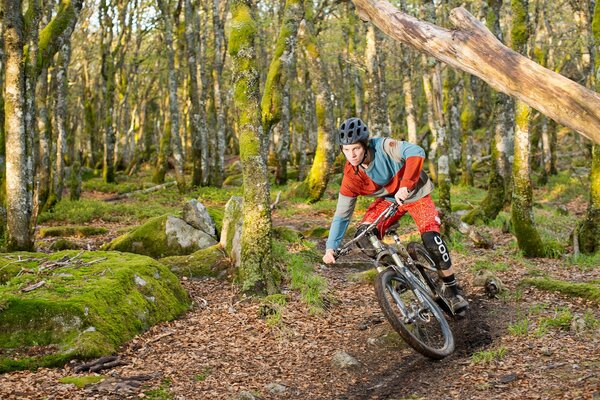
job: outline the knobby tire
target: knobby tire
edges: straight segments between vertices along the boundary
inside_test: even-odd
[[[375,281],[375,290],[378,301],[387,319],[400,336],[416,351],[432,359],[441,359],[454,352],[454,340],[453,335],[441,309],[428,293],[418,286],[414,287],[410,284],[392,268],[389,268],[379,274]],[[429,322],[417,316],[412,322],[405,321],[398,303],[408,309],[413,311],[417,308],[421,310],[426,310],[429,317]],[[427,340],[433,340],[437,343],[426,343]],[[423,299],[418,299],[417,294]]]

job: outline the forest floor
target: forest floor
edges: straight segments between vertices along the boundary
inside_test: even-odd
[[[538,276],[572,282],[600,282],[600,267],[594,265],[585,267],[561,258],[524,259],[516,250],[513,237],[499,228],[481,227],[496,245],[491,249],[478,249],[466,239],[453,245],[452,258],[471,308],[466,319],[451,322],[457,345],[455,353],[440,361],[429,360],[407,346],[391,328],[378,307],[372,284],[359,276],[371,266],[351,259],[327,267],[315,261],[313,269],[327,281],[327,302],[322,310],[312,310],[295,290],[283,288],[288,300],[277,321],[264,317],[261,299],[243,297],[235,285],[214,279],[181,280],[195,302],[192,308],[177,320],[157,325],[124,345],[117,355],[126,364],[97,375],[102,382],[79,388],[72,384],[58,382],[61,378],[75,376],[75,362],[62,368],[14,372],[0,375],[0,399],[110,399],[133,398],[158,399],[567,399],[600,399],[600,310],[597,302],[524,285],[524,279]],[[291,226],[302,232],[311,226],[328,226],[333,209],[314,207],[301,203],[287,206],[284,200],[273,213],[274,225]],[[482,287],[474,285],[473,279],[484,264],[503,282],[505,289],[497,298],[487,298]],[[351,368],[337,368],[331,361],[339,351],[355,358],[360,364]],[[128,223],[105,222],[111,233],[93,240],[104,242],[127,228]],[[580,218],[586,203],[580,199],[566,205],[573,218]],[[315,252],[321,253],[324,240],[307,238],[316,244]],[[406,235],[414,230],[408,222],[404,227]],[[90,248],[96,248],[99,242],[88,242]]]

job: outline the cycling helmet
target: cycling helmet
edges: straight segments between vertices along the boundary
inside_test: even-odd
[[[356,117],[353,117],[346,120],[340,125],[338,138],[340,146],[344,145],[348,145],[358,143],[366,143],[369,138],[369,133],[368,129],[366,125],[361,119]]]

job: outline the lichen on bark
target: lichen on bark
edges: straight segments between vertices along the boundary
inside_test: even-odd
[[[252,8],[252,2],[247,0],[233,0],[231,7],[232,18],[229,40],[229,53],[232,59],[234,91],[234,102],[238,115],[238,132],[240,140],[240,159],[242,167],[244,194],[244,218],[241,243],[241,263],[238,273],[238,279],[243,291],[263,294],[276,292],[277,284],[272,255],[272,231],[268,175],[262,145],[262,135],[259,98],[259,78],[255,46],[255,37],[257,30]]]

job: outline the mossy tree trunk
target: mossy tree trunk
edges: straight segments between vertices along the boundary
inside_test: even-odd
[[[372,136],[377,137],[382,136],[389,137],[391,132],[389,122],[387,97],[385,89],[385,53],[382,48],[384,39],[381,31],[372,24],[369,24],[367,29],[365,53],[366,76],[365,95],[365,107],[368,113],[367,118],[367,122]]]
[[[229,53],[232,59],[234,91],[234,101],[238,116],[238,125],[240,141],[240,159],[242,166],[244,197],[244,218],[241,242],[241,263],[239,271],[239,280],[244,291],[263,293],[274,293],[277,289],[277,281],[272,256],[272,231],[268,175],[265,160],[265,155],[261,153],[263,145],[259,91],[259,80],[255,44],[255,37],[257,30],[252,0],[233,0],[231,7],[232,21],[229,42]]]
[[[4,30],[3,34],[5,55],[5,69],[4,96],[6,114],[5,116],[6,148],[10,149],[6,158],[6,196],[8,245],[11,250],[30,250],[33,244],[29,229],[31,214],[27,184],[28,176],[32,171],[27,169],[27,154],[25,124],[25,71],[22,61],[24,57],[25,36],[21,12],[21,1],[5,0],[3,4],[4,18]]]
[[[308,65],[312,87],[315,94],[316,100],[317,134],[318,133],[316,153],[309,173],[307,177],[308,193],[307,197],[309,202],[316,202],[321,198],[326,189],[331,173],[334,151],[334,133],[333,120],[334,112],[331,97],[331,91],[327,77],[327,72],[321,56],[321,50],[314,32],[314,13],[312,7],[312,1],[304,0],[305,12],[305,23],[300,36]]]
[[[177,185],[180,192],[184,192],[186,185],[184,173],[184,164],[183,151],[180,130],[179,103],[177,94],[178,84],[177,70],[175,68],[175,51],[173,41],[173,11],[168,0],[158,0],[158,4],[163,22],[164,32],[164,38],[167,56],[168,74],[169,109],[170,137],[171,150],[173,155]]]
[[[304,15],[304,9],[303,0],[286,0],[282,24],[279,33],[266,81],[261,104],[263,132],[268,138],[273,127],[279,123],[279,135],[278,142],[274,144],[276,148],[275,155],[278,165],[276,178],[277,184],[284,184],[287,180],[287,166],[289,155],[290,132],[289,127],[290,115],[290,81],[292,77],[292,68],[294,64],[298,27]]]
[[[531,108],[522,101],[516,100],[515,125],[514,152],[513,184],[511,215],[515,234],[520,249],[527,257],[539,257],[545,254],[544,246],[535,225],[533,213],[533,198],[531,176],[531,145],[530,130]],[[514,49],[526,54],[528,45],[529,33],[528,0],[511,0],[511,9],[513,17],[511,31],[511,43]]]
[[[64,0],[60,5],[58,11],[54,17],[40,33],[39,28],[40,4],[36,2],[28,3],[29,8],[22,14],[23,3],[18,0],[3,0],[4,20],[5,80],[4,90],[5,114],[4,126],[6,137],[5,145],[8,149],[6,161],[6,191],[8,246],[10,250],[28,250],[33,247],[32,232],[35,222],[33,206],[33,186],[35,167],[34,141],[37,121],[35,103],[36,82],[41,71],[50,63],[53,56],[64,43],[69,40],[82,5],[81,0]]]
[[[600,144],[594,144],[592,150],[592,159],[590,177],[590,199],[585,220],[579,225],[579,230],[580,250],[584,253],[593,253],[600,250]],[[592,29],[591,35],[593,39],[593,54],[594,65],[593,67],[595,79],[595,89],[600,92],[600,81],[597,74],[600,74],[600,1],[596,1],[594,9],[592,14],[593,16],[591,25]]]
[[[471,76],[465,73],[463,77],[462,100],[461,98],[462,108],[460,116],[460,129],[461,151],[462,154],[461,161],[462,172],[461,179],[461,185],[474,186],[474,180],[472,167],[473,155],[473,133],[476,123],[476,114],[471,80]]]
[[[509,155],[508,150],[512,145],[514,134],[514,100],[504,93],[492,92],[492,102],[495,104],[492,142],[490,146],[491,156],[491,165],[488,180],[488,192],[479,206],[464,216],[463,220],[467,223],[472,224],[479,220],[487,222],[495,219],[505,204],[510,198],[509,182],[513,181],[509,176]],[[500,26],[500,17],[502,0],[488,0],[488,9],[486,20],[488,29],[493,33],[498,40],[503,41],[503,33]]]
[[[213,80],[213,86],[214,104],[216,116],[216,124],[213,160],[213,167],[210,176],[210,181],[211,185],[218,187],[222,186],[224,178],[224,160],[226,132],[225,105],[223,90],[223,69],[226,52],[226,47],[224,33],[224,18],[221,14],[221,10],[220,5],[226,7],[228,1],[218,0],[213,0],[213,35],[214,39]]]
[[[209,172],[203,170],[203,155],[202,148],[207,145],[202,140],[205,135],[206,125],[206,112],[200,100],[200,93],[198,71],[198,43],[196,39],[199,29],[197,3],[191,0],[185,0],[184,10],[185,16],[185,35],[187,55],[187,62],[189,75],[188,84],[189,96],[191,107],[189,113],[189,120],[192,149],[193,172],[192,173],[192,186],[196,187],[202,185],[203,179],[203,174]]]
[[[115,132],[113,122],[113,118],[114,96],[116,83],[115,80],[115,72],[114,53],[112,49],[114,25],[109,10],[110,7],[106,0],[100,0],[99,7],[99,23],[101,35],[101,75],[103,79],[103,87],[102,89],[104,105],[103,126],[104,135],[103,158],[103,175],[104,181],[108,183],[115,182],[115,164],[114,160],[115,140]]]

